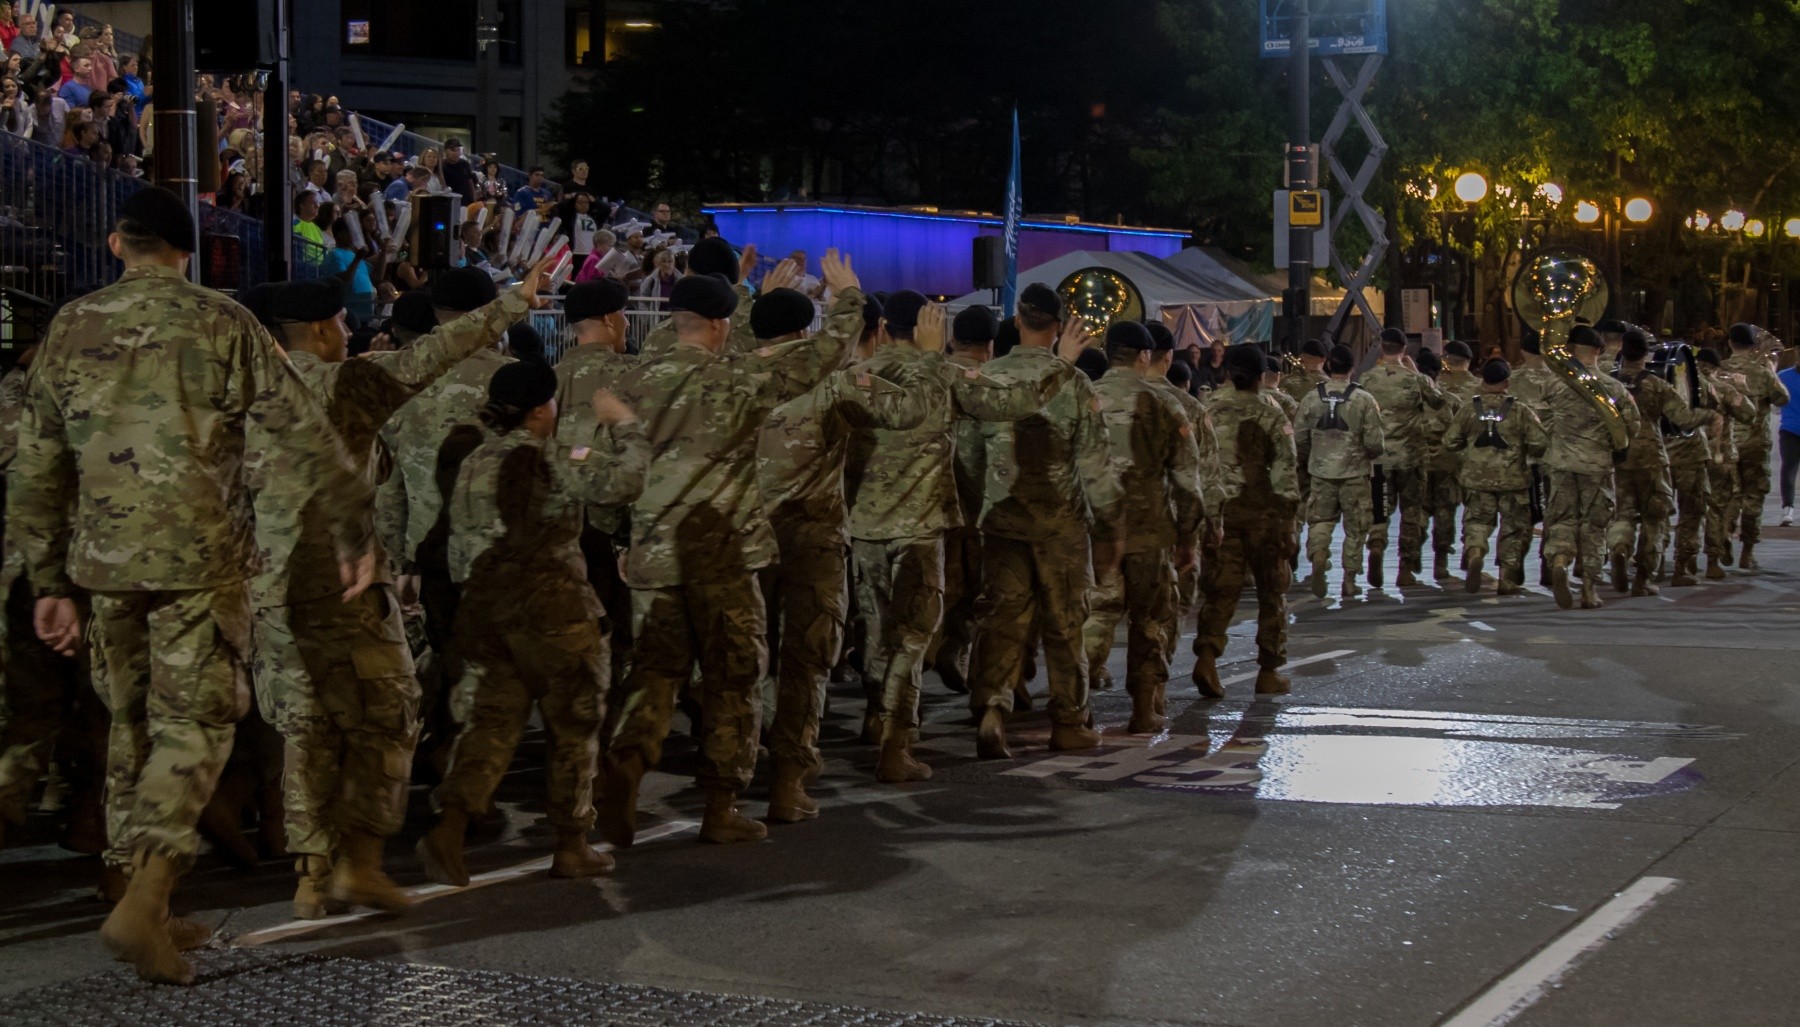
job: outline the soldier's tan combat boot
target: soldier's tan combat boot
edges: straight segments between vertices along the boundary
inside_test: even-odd
[[[1560,555],[1552,558],[1549,567],[1549,582],[1559,607],[1566,610],[1574,608],[1574,597],[1569,585],[1569,560],[1567,556]]]
[[[1710,555],[1707,560],[1707,569],[1705,573],[1705,579],[1714,581],[1726,579],[1726,575],[1721,565],[1721,559]]]
[[[1216,663],[1216,654],[1209,652],[1196,653],[1196,662],[1190,678],[1198,690],[1202,698],[1223,699],[1225,694],[1217,672]]]
[[[101,940],[115,957],[132,964],[139,977],[148,982],[187,985],[193,982],[193,969],[180,954],[170,933],[168,901],[177,879],[175,864],[166,857],[139,852],[126,893],[101,926]]]
[[[1163,730],[1166,725],[1165,708],[1162,685],[1158,685],[1152,690],[1145,690],[1133,696],[1133,711],[1127,728],[1129,734],[1156,734]]]
[[[1261,668],[1255,680],[1255,693],[1259,695],[1274,695],[1289,694],[1291,687],[1290,679],[1273,668]]]
[[[1014,758],[1008,745],[1005,732],[1005,712],[997,706],[987,706],[980,717],[977,733],[977,749],[978,759],[1009,759]]]
[[[1584,580],[1581,591],[1580,604],[1582,609],[1592,610],[1602,608],[1604,604],[1599,596],[1597,584],[1591,581]]]
[[[1357,576],[1354,571],[1346,570],[1340,589],[1340,597],[1344,599],[1352,599],[1362,595],[1363,590],[1357,582]]]
[[[914,758],[911,752],[911,730],[890,722],[884,729],[882,744],[876,770],[876,779],[883,783],[905,783],[929,780],[932,775],[931,768]]]
[[[1096,748],[1100,743],[1100,734],[1087,724],[1073,724],[1057,723],[1053,724],[1049,740],[1049,748],[1054,751],[1074,751]]]
[[[1753,554],[1754,542],[1743,542],[1737,565],[1742,572],[1755,572],[1761,569]]]
[[[881,736],[882,721],[879,713],[871,709],[864,715],[861,737],[862,744],[879,744]]]
[[[437,824],[418,842],[415,851],[429,879],[437,883],[454,887],[466,887],[470,882],[464,859],[464,846],[468,819],[466,811],[460,805],[446,805]]]
[[[1396,586],[1401,588],[1418,587],[1421,583],[1411,567],[1406,565],[1403,558],[1403,564],[1396,578]]]
[[[1696,553],[1677,556],[1674,571],[1668,583],[1673,587],[1685,587],[1697,585],[1698,581],[1696,574]]]
[[[767,819],[779,823],[793,823],[816,817],[819,811],[816,802],[805,792],[805,774],[800,768],[789,764],[776,764],[772,774]]]
[[[609,854],[594,849],[588,842],[585,830],[559,830],[557,843],[553,853],[549,876],[561,879],[576,879],[597,876],[614,870],[615,862]]]
[[[1648,569],[1641,566],[1636,569],[1630,594],[1635,597],[1655,596],[1660,594],[1660,588],[1651,582]]]
[[[1612,589],[1623,594],[1629,590],[1628,575],[1628,562],[1626,554],[1616,553],[1611,554],[1610,563]]]
[[[1450,569],[1448,551],[1439,550],[1435,552],[1434,570],[1433,575],[1435,580],[1443,581],[1452,577]]]
[[[1308,579],[1309,587],[1313,595],[1320,599],[1326,598],[1328,587],[1326,576],[1329,569],[1329,559],[1320,559],[1312,562],[1310,575]]]
[[[316,920],[340,914],[346,911],[344,907],[332,901],[329,896],[329,886],[332,874],[331,861],[324,855],[310,854],[297,857],[294,866],[298,879],[292,905],[294,918],[302,920]]]
[[[601,798],[597,808],[597,826],[603,838],[617,849],[629,848],[634,840],[639,790],[645,770],[641,754],[633,752],[618,760],[608,755],[601,791]]]
[[[360,830],[345,833],[341,842],[342,854],[334,866],[329,888],[329,896],[337,902],[395,912],[406,909],[413,901],[381,868],[386,839]]]
[[[129,882],[128,876],[122,868],[109,863],[103,863],[98,881],[96,883],[96,898],[109,904],[115,904],[123,898]]]
[[[744,816],[735,806],[735,793],[726,789],[708,789],[706,797],[706,805],[699,836],[702,842],[726,844],[764,840],[768,834],[764,824]]]
[[[1482,568],[1485,561],[1485,549],[1469,549],[1465,555],[1465,578],[1464,583],[1465,591],[1470,594],[1479,593],[1482,581]]]

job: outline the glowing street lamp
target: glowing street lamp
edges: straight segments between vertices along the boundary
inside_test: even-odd
[[[1584,224],[1591,224],[1599,220],[1601,216],[1601,210],[1595,202],[1588,200],[1579,200],[1576,205],[1573,218],[1578,222]]]
[[[1762,220],[1758,219],[1749,221],[1745,226],[1745,234],[1752,238],[1760,238],[1766,233],[1766,225]]]
[[[1697,211],[1686,220],[1687,227],[1699,231],[1706,231],[1713,223],[1709,215],[1702,211]]]
[[[1536,195],[1547,202],[1552,207],[1560,206],[1564,199],[1564,191],[1560,185],[1547,181],[1536,188]]]
[[[1653,216],[1653,206],[1649,200],[1641,197],[1631,199],[1624,204],[1624,212],[1625,218],[1633,223],[1641,224],[1648,221]]]
[[[1454,192],[1459,199],[1468,204],[1479,203],[1488,193],[1488,183],[1484,176],[1476,172],[1470,171],[1459,176],[1454,183]]]
[[[1784,233],[1790,238],[1800,238],[1800,218],[1789,218],[1784,225]]]
[[[1719,220],[1720,227],[1726,231],[1735,232],[1742,231],[1746,226],[1747,217],[1743,212],[1733,209],[1724,213]]]

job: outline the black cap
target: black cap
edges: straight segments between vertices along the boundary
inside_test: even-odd
[[[1324,358],[1328,356],[1328,348],[1322,340],[1314,339],[1308,339],[1302,345],[1300,355],[1309,357]]]
[[[1708,364],[1714,367],[1722,366],[1719,354],[1715,349],[1708,347],[1702,347],[1695,352],[1696,362]]]
[[[1128,351],[1137,352],[1150,351],[1154,345],[1149,333],[1141,323],[1128,321],[1113,322],[1108,328],[1105,335],[1105,345],[1109,354]]]
[[[1075,361],[1076,367],[1085,373],[1090,380],[1097,380],[1105,374],[1109,368],[1107,359],[1099,350],[1091,348],[1084,348]]]
[[[488,392],[489,404],[514,408],[521,411],[534,409],[550,401],[557,392],[557,379],[554,371],[541,362],[527,361],[517,361],[507,364],[496,371],[490,380]]]
[[[754,302],[750,317],[750,324],[756,340],[767,340],[806,330],[813,324],[816,313],[812,300],[794,289],[778,288],[762,294]]]
[[[507,348],[509,353],[522,361],[534,362],[540,364],[547,364],[545,343],[541,335],[528,320],[514,324],[506,332]]]
[[[278,287],[271,302],[270,314],[276,322],[306,324],[331,320],[344,310],[344,285],[335,278],[284,283]]]
[[[1443,356],[1447,358],[1458,358],[1468,361],[1473,359],[1473,352],[1468,345],[1460,341],[1445,342]]]
[[[1271,354],[1265,354],[1264,374],[1281,374],[1285,373],[1285,368],[1281,359]]]
[[[1632,328],[1625,332],[1621,341],[1619,353],[1620,358],[1627,361],[1636,361],[1645,359],[1649,355],[1650,339],[1646,332],[1638,328]]]
[[[1145,327],[1151,336],[1154,352],[1160,353],[1173,351],[1175,347],[1175,339],[1172,331],[1160,320],[1145,322]]]
[[[1522,334],[1520,348],[1525,353],[1536,355],[1541,354],[1541,335],[1537,330],[1528,329]]]
[[[1443,367],[1442,359],[1434,352],[1428,349],[1422,349],[1414,359],[1415,365],[1420,372],[1431,378],[1435,379],[1441,374]]]
[[[1488,361],[1483,367],[1481,372],[1482,380],[1487,384],[1498,384],[1510,379],[1510,367],[1504,359],[1495,358]]]
[[[1223,367],[1234,377],[1245,377],[1260,378],[1264,371],[1264,353],[1253,345],[1245,344],[1226,347],[1223,359]]]
[[[1355,367],[1355,358],[1353,353],[1348,347],[1341,344],[1334,344],[1326,355],[1325,371],[1332,375],[1340,375],[1349,373]]]
[[[475,267],[461,267],[437,273],[430,285],[432,304],[437,308],[461,313],[475,310],[494,300],[498,293],[496,284],[487,273]]]
[[[573,285],[565,295],[565,316],[569,324],[606,316],[621,310],[626,306],[629,292],[624,284],[614,279],[606,278]]]
[[[277,283],[264,282],[251,287],[239,295],[239,301],[255,318],[263,326],[272,330],[277,326],[272,311],[275,294],[279,287]]]
[[[1380,336],[1380,342],[1385,347],[1398,345],[1404,347],[1408,341],[1404,332],[1399,329],[1390,327],[1383,330]]]
[[[872,294],[867,294],[865,298],[862,311],[864,331],[873,331],[879,327],[883,309],[881,300]]]
[[[925,296],[913,290],[902,290],[889,295],[883,306],[883,316],[890,330],[894,329],[907,330],[915,328],[918,322],[920,311],[930,302]]]
[[[1756,344],[1756,330],[1751,324],[1739,322],[1730,326],[1727,332],[1728,341],[1733,348],[1753,348]]]
[[[693,275],[720,275],[725,278],[728,286],[738,283],[740,269],[739,258],[728,242],[721,237],[710,237],[695,243],[688,254],[688,270]]]
[[[1603,349],[1604,343],[1598,331],[1590,326],[1578,324],[1571,329],[1568,339],[1568,345],[1572,348],[1579,347],[1595,349]]]
[[[737,308],[738,297],[727,278],[716,274],[695,274],[684,277],[676,282],[671,291],[670,308],[672,312],[690,312],[711,320],[728,320]]]
[[[998,333],[999,325],[997,317],[990,308],[980,305],[967,307],[957,314],[952,323],[952,339],[956,344],[983,345],[992,342]]]
[[[1192,380],[1192,372],[1186,363],[1179,361],[1173,361],[1166,373],[1167,379],[1185,392],[1190,388]]]
[[[437,323],[430,290],[422,288],[403,292],[393,303],[391,318],[394,325],[402,329],[419,334],[429,333],[436,327]]]
[[[1063,307],[1061,299],[1054,289],[1041,283],[1033,283],[1024,287],[1017,300],[1019,306],[1029,308],[1038,313],[1058,321],[1063,319]]]
[[[195,221],[186,204],[172,192],[161,187],[147,186],[125,199],[118,209],[120,222],[128,222],[133,228],[154,236],[178,251],[192,253],[195,243]]]

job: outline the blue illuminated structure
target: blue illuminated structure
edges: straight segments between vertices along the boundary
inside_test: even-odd
[[[727,240],[738,246],[753,242],[764,257],[780,259],[795,250],[806,250],[813,273],[818,272],[818,260],[826,249],[835,248],[852,256],[854,267],[868,292],[914,289],[932,296],[958,296],[972,289],[974,238],[1001,235],[1005,224],[1000,216],[968,212],[942,213],[927,209],[811,204],[722,204],[702,208]],[[1024,218],[1020,226],[1019,267],[1030,268],[1077,250],[1130,251],[1165,257],[1180,251],[1189,237],[1188,231]]]

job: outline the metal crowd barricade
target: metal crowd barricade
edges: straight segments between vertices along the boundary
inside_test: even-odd
[[[146,183],[90,161],[16,135],[0,133],[0,287],[45,304],[111,283],[121,272],[120,262],[110,254],[106,239],[117,219],[119,205]]]
[[[394,150],[410,158],[415,157],[429,149],[438,149],[441,157],[443,145],[439,140],[409,131],[403,131],[394,144]],[[395,126],[364,115],[357,114],[369,146],[377,145],[390,134]],[[528,177],[526,171],[501,163],[500,168],[509,196],[527,183]],[[465,156],[470,161],[479,163],[479,157],[469,150],[465,150]],[[476,171],[481,170],[477,163]]]

